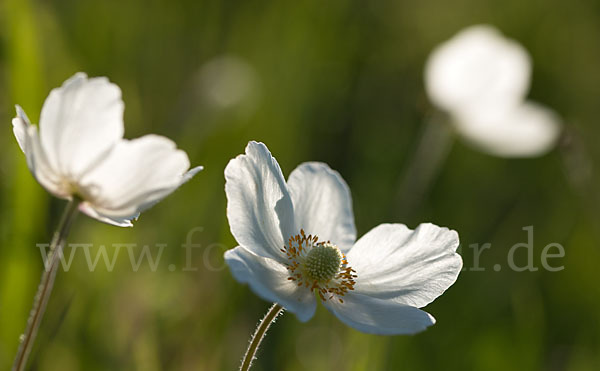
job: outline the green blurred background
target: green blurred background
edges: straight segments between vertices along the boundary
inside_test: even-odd
[[[278,159],[286,177],[301,161],[322,160],[341,173],[351,187],[359,236],[381,222],[401,222],[413,227],[426,220],[458,230],[466,268],[455,285],[427,308],[439,322],[420,335],[388,337],[365,335],[343,325],[320,305],[314,318],[304,324],[288,313],[277,322],[262,347],[255,370],[600,370],[600,223],[597,176],[592,170],[600,159],[600,2],[595,0],[497,1],[466,0],[380,1],[332,1],[93,0],[0,0],[0,117],[5,126],[0,138],[0,370],[10,367],[43,266],[37,244],[49,241],[65,202],[51,198],[31,177],[10,129],[15,103],[21,104],[35,123],[47,93],[77,71],[108,77],[123,89],[127,138],[153,133],[167,135],[189,154],[192,163],[207,168],[169,198],[143,214],[133,229],[119,229],[82,216],[76,221],[70,242],[93,243],[92,254],[116,242],[146,245],[166,244],[156,272],[145,263],[134,273],[128,255],[122,250],[111,273],[102,266],[90,273],[83,253],[77,253],[69,272],[60,271],[30,362],[31,370],[235,370],[256,323],[270,305],[236,282],[223,266],[222,251],[235,246],[226,220],[223,170],[229,159],[242,152],[251,139],[264,141]],[[448,149],[429,185],[411,183],[407,170],[433,115],[422,84],[423,64],[432,48],[462,28],[477,23],[491,23],[531,51],[534,63],[531,98],[555,109],[564,118],[568,137],[552,153],[536,159],[500,159],[480,153],[459,140],[434,144]],[[509,247],[528,239],[523,227],[534,225],[534,272],[516,272],[506,268]],[[540,253],[552,241],[565,246],[565,257],[552,262],[565,267],[560,273],[541,270]],[[184,271],[186,235],[195,227],[203,227],[191,239],[202,247],[194,249],[191,262],[198,271]],[[481,253],[480,270],[474,270],[474,253],[468,245],[489,242],[493,246]],[[524,253],[518,253],[519,264],[526,264]]]

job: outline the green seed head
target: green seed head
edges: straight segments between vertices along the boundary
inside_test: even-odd
[[[342,253],[336,246],[329,243],[315,245],[307,254],[304,264],[305,272],[310,280],[321,282],[326,282],[332,279],[338,274],[342,260]]]

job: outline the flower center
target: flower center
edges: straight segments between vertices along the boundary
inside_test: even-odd
[[[346,257],[337,246],[329,242],[319,242],[318,236],[306,235],[302,229],[300,234],[290,237],[287,245],[280,250],[288,257],[287,269],[290,275],[288,279],[311,290],[315,290],[323,301],[336,298],[343,304],[342,297],[349,291],[354,289],[356,273],[348,264]]]
[[[343,257],[341,251],[335,245],[328,243],[315,245],[307,254],[304,264],[305,274],[306,272],[307,277],[315,281],[325,282],[330,280],[335,277],[339,270]]]

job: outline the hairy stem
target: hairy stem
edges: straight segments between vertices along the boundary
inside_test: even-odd
[[[255,355],[271,324],[274,323],[279,314],[284,310],[278,303],[274,303],[259,324],[252,337],[248,348],[247,349],[240,367],[240,371],[245,371],[249,370],[255,357]]]
[[[45,266],[33,304],[24,334],[20,338],[20,344],[12,367],[12,371],[23,371],[25,367],[42,319],[52,290],[66,238],[69,232],[72,222],[77,214],[79,201],[80,200],[74,199],[67,204],[62,216],[58,227],[51,242],[50,249]]]

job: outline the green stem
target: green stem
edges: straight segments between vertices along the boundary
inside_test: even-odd
[[[393,213],[392,217],[402,219],[410,218],[429,191],[437,176],[439,175],[443,165],[452,147],[454,134],[451,129],[450,124],[439,114],[434,114],[425,123],[422,134],[417,147],[407,167],[399,180],[399,184],[393,207]]]
[[[49,299],[53,286],[58,268],[60,259],[64,245],[72,223],[78,211],[79,200],[73,199],[68,203],[62,216],[57,230],[51,242],[50,249],[45,266],[30,314],[25,332],[20,338],[20,344],[12,367],[12,371],[23,371],[35,339]]]
[[[274,323],[277,317],[284,309],[279,304],[275,303],[272,306],[264,317],[259,324],[253,335],[249,346],[244,356],[241,367],[240,366],[240,371],[248,371],[250,368],[255,357],[257,351],[271,324]]]

